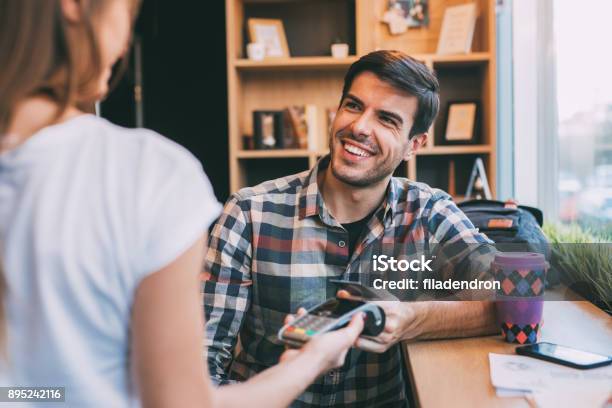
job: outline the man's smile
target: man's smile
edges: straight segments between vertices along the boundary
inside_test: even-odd
[[[344,139],[340,141],[343,148],[343,156],[347,157],[353,160],[360,160],[368,158],[373,156],[377,153],[370,148],[366,146],[349,139]]]

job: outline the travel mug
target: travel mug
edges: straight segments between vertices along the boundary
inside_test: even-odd
[[[498,323],[501,327],[502,335],[509,343],[530,344],[538,341],[542,320],[545,279],[548,264],[543,254],[527,252],[501,252],[496,255],[492,266],[495,279],[500,283],[500,287],[497,291],[495,304]]]

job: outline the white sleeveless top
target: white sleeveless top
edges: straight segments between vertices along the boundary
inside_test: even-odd
[[[66,122],[43,129],[17,148],[0,156],[0,254],[8,286],[5,302],[7,309],[8,338],[7,349],[8,361],[0,362],[0,386],[65,386],[67,406],[91,406],[118,407],[138,405],[138,398],[131,384],[129,364],[129,333],[131,309],[136,289],[142,279],[173,261],[200,237],[222,210],[200,164],[187,150],[151,131],[126,129],[91,115],[82,115]]]

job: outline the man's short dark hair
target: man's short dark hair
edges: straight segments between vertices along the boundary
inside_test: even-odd
[[[426,65],[399,51],[381,50],[367,54],[351,65],[345,76],[342,97],[342,101],[349,91],[356,76],[364,72],[372,72],[381,80],[400,90],[416,97],[418,102],[418,106],[413,125],[410,131],[409,137],[427,132],[436,116],[439,110],[439,84],[435,75],[428,69]]]

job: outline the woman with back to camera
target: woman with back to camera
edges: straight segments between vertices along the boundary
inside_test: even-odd
[[[126,52],[137,7],[136,0],[0,0],[0,255],[3,287],[0,317],[4,355],[0,363],[0,386],[65,386],[67,406],[267,406],[286,406],[323,372],[339,365],[363,328],[362,318],[355,318],[347,328],[315,338],[302,349],[286,352],[279,363],[246,383],[213,389],[208,377],[202,351],[203,321],[197,282],[206,246],[205,231],[221,210],[198,161],[184,149],[151,131],[123,129],[78,109],[104,96],[113,64]]]

